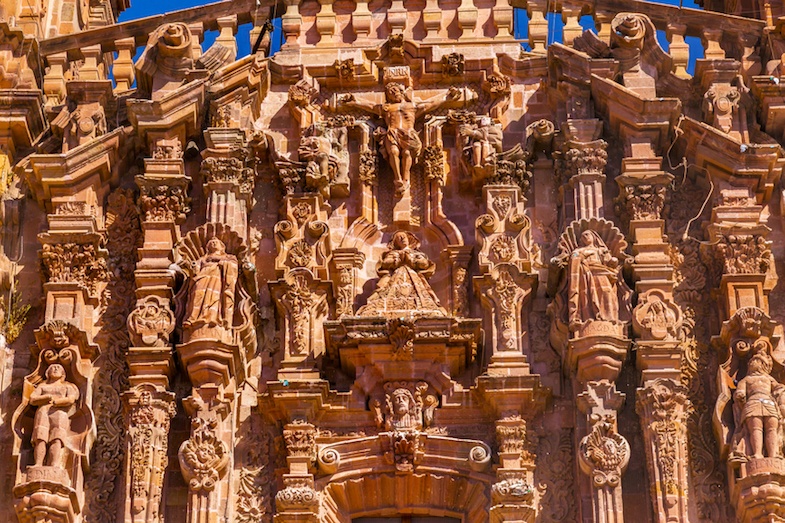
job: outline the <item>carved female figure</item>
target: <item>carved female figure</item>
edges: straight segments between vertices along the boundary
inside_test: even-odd
[[[70,430],[70,418],[75,412],[75,404],[79,397],[79,391],[77,386],[65,380],[66,372],[61,364],[51,364],[45,372],[46,381],[38,385],[31,395],[30,404],[39,408],[35,411],[33,430],[31,439],[34,449],[35,466],[44,466],[45,459],[48,455],[47,466],[63,467],[62,453]]]
[[[782,416],[778,404],[777,398],[782,396],[785,391],[785,386],[777,382],[770,374],[772,370],[772,360],[765,350],[759,350],[750,358],[747,375],[738,384],[733,399],[738,403],[738,407],[734,409],[737,414],[736,427],[737,434],[742,430],[746,431],[747,443],[746,456],[758,459],[764,458],[764,447],[766,457],[777,457],[781,455],[782,442],[779,433],[779,423]]]
[[[232,327],[235,301],[235,291],[238,275],[238,262],[236,257],[226,253],[225,244],[215,236],[207,242],[207,253],[194,264],[194,278],[186,310],[187,314],[184,327],[197,327],[204,325],[211,327],[220,326],[228,330]]]
[[[617,283],[619,279],[618,259],[613,256],[598,234],[591,230],[586,230],[581,235],[579,241],[580,246],[573,251],[570,260],[570,268],[569,321],[570,325],[580,325],[591,320],[615,322],[619,322],[619,305]]]
[[[435,264],[423,253],[418,250],[419,242],[413,234],[405,231],[398,231],[393,236],[379,263],[377,271],[381,277],[376,290],[369,298],[367,304],[358,310],[359,316],[383,316],[400,317],[405,314],[410,315],[446,315],[446,311],[439,305],[438,300],[427,280],[435,271]]]

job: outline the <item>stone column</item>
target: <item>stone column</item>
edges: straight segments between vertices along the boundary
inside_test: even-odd
[[[354,300],[358,293],[358,284],[357,271],[363,267],[365,260],[365,255],[356,248],[342,248],[333,250],[332,262],[333,266],[334,283],[336,302],[336,317],[354,316]]]
[[[283,435],[287,453],[288,473],[284,474],[284,488],[276,494],[276,503],[277,513],[272,520],[276,523],[301,522],[314,523],[318,522],[319,493],[314,489],[314,477],[311,471],[316,461],[316,446],[315,442],[316,428],[311,424],[300,420],[296,420],[284,426]]]
[[[782,514],[782,499],[785,494],[785,442],[778,428],[782,418],[782,397],[785,387],[775,370],[774,349],[780,342],[782,327],[770,318],[766,281],[772,255],[766,237],[771,230],[761,223],[762,206],[757,205],[754,193],[748,187],[719,190],[719,205],[715,206],[708,230],[716,261],[722,271],[719,308],[725,320],[716,345],[719,349],[718,392],[713,419],[721,457],[727,464],[729,491],[739,522],[774,521]]]
[[[319,375],[315,368],[315,359],[324,352],[324,334],[322,325],[328,314],[328,299],[331,295],[332,286],[329,275],[331,249],[327,219],[327,205],[320,194],[305,193],[297,195],[286,196],[284,200],[284,219],[277,223],[275,229],[277,249],[276,269],[279,279],[270,283],[272,296],[281,314],[283,358],[279,372],[280,379],[318,379]]]
[[[173,250],[180,237],[180,227],[190,209],[188,194],[190,179],[185,174],[181,143],[177,136],[167,138],[162,137],[152,145],[151,158],[145,159],[145,172],[135,179],[140,191],[138,203],[143,236],[142,247],[138,249],[138,260],[135,273],[137,305],[128,317],[127,323],[131,341],[127,356],[131,389],[124,394],[128,430],[126,438],[127,465],[126,482],[125,522],[141,523],[160,517],[164,472],[168,463],[167,451],[170,419],[175,413],[175,396],[169,390],[169,381],[174,371],[174,360],[169,337],[175,328],[175,318],[171,303],[175,281],[170,267],[174,260]]]
[[[598,120],[568,120],[563,129],[565,140],[560,153],[556,155],[556,169],[562,185],[560,189],[563,223],[568,223],[574,220],[600,218],[604,217],[604,204],[603,191],[605,180],[604,170],[607,162],[607,143],[600,139],[602,131],[602,122]]]
[[[593,511],[592,521],[596,523],[620,523],[624,522],[622,497],[621,480],[630,458],[630,447],[626,439],[618,433],[617,414],[625,400],[625,395],[617,391],[614,383],[608,380],[586,382],[585,391],[577,396],[579,410],[585,415],[585,421],[581,424],[586,435],[581,439],[578,448],[578,459],[581,469],[589,478],[591,485],[591,504]]]

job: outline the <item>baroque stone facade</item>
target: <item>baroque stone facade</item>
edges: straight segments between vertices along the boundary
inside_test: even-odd
[[[0,0],[0,520],[27,523],[244,523],[424,521],[475,523],[785,523],[785,290],[777,277],[784,267],[785,9],[780,1],[704,0],[700,10],[633,0],[543,1],[229,0],[133,22],[117,23],[126,0]],[[238,56],[238,26],[251,26],[251,54]],[[563,40],[549,45],[555,17],[562,18]],[[280,35],[283,47],[271,54],[271,42]]]

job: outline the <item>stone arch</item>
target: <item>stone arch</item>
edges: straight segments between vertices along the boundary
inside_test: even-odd
[[[326,523],[350,523],[356,517],[379,517],[403,515],[426,515],[456,518],[466,523],[486,520],[490,504],[490,489],[491,477],[482,477],[441,470],[419,470],[410,474],[397,474],[393,470],[371,474],[358,474],[331,481],[323,488],[322,507],[322,520]]]

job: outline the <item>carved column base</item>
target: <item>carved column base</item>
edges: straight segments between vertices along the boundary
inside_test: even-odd
[[[732,495],[735,500],[737,518],[740,523],[777,523],[785,521],[785,459],[779,458],[765,458],[761,459],[752,459],[741,465],[737,473],[745,476],[733,482]]]
[[[240,382],[245,368],[239,351],[236,346],[227,344],[215,339],[196,339],[178,346],[178,352],[194,387],[198,388],[204,385],[217,384],[227,387],[235,377]]]
[[[62,468],[45,466],[38,467],[32,466],[27,469],[25,482],[16,486],[13,491],[14,495],[17,499],[15,507],[19,523],[72,523],[76,521],[81,510],[77,492],[65,484],[70,484],[70,479],[66,471]]]
[[[607,380],[614,382],[618,376],[631,341],[622,334],[622,326],[608,322],[594,321],[586,324],[578,333],[578,337],[569,341],[567,359],[567,363],[570,369],[577,369],[577,378],[582,384],[591,381]]]
[[[313,479],[295,475],[285,475],[284,479],[285,487],[277,493],[275,499],[278,512],[272,520],[276,523],[302,522],[307,523],[318,523],[319,501],[319,494],[313,487]]]
[[[532,485],[526,478],[531,476],[533,472],[521,469],[517,470],[500,470],[498,474],[498,481],[491,486],[492,506],[489,513],[491,523],[533,523],[536,517],[538,501],[537,492]]]

